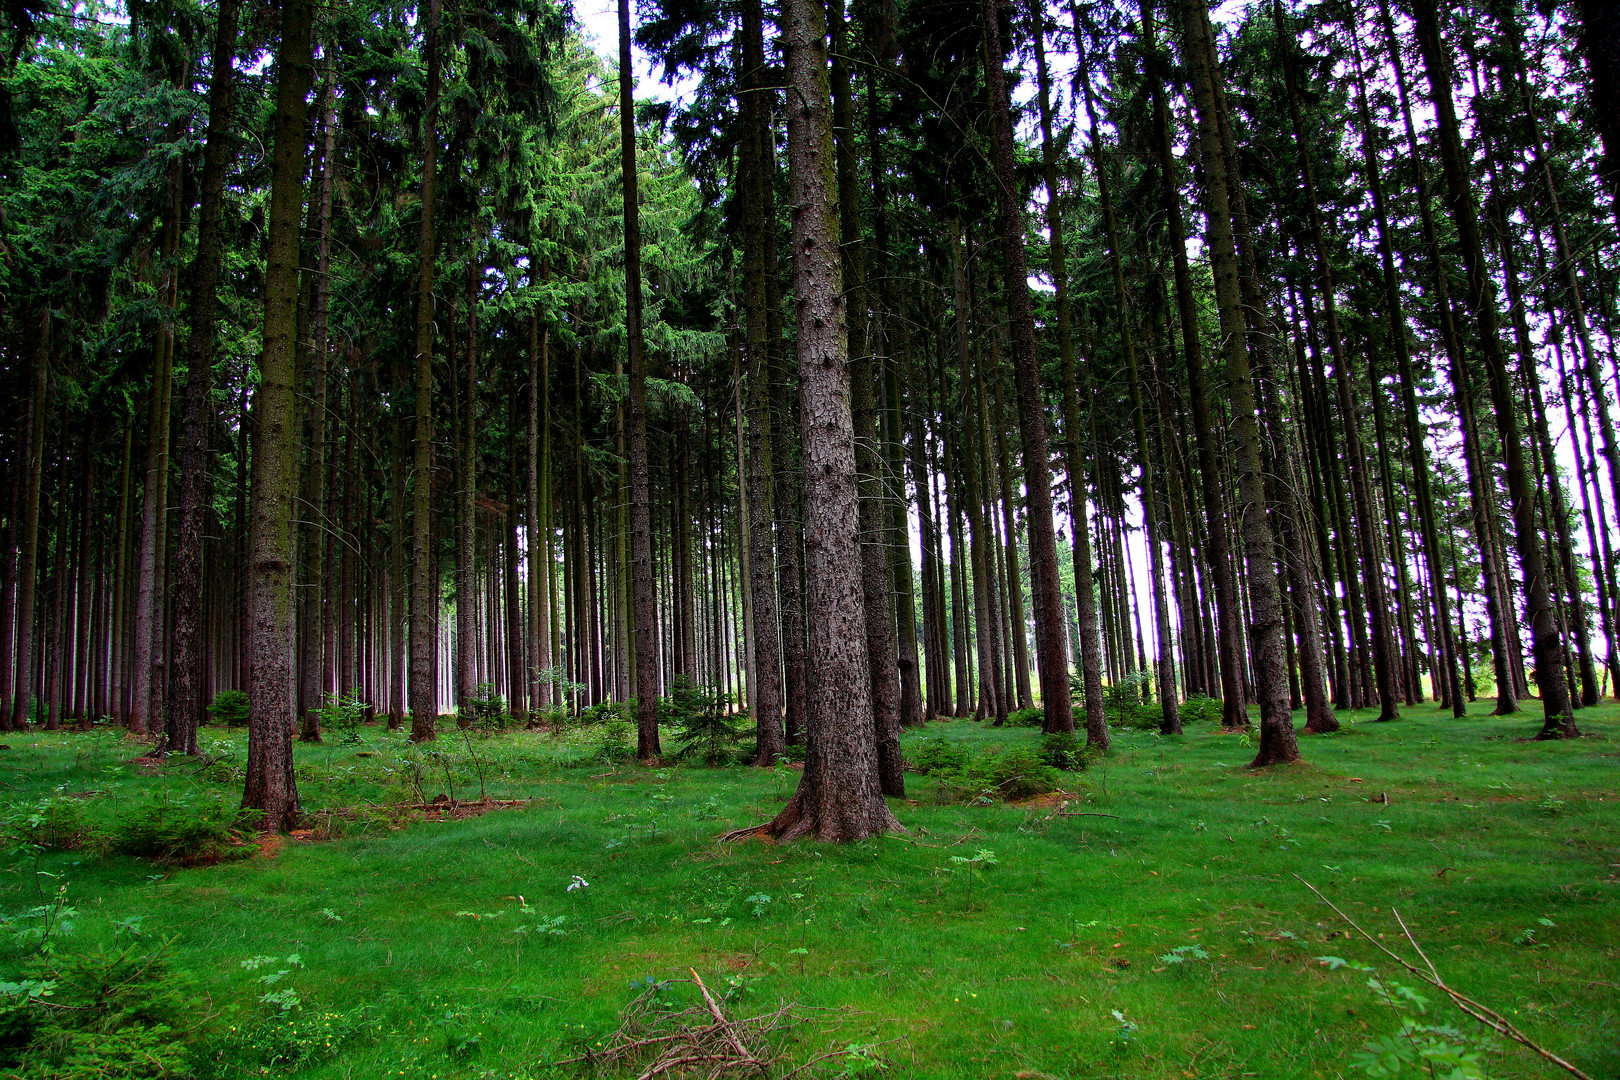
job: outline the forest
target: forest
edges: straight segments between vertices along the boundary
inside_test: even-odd
[[[6,0],[0,7],[0,412],[0,915],[0,1077],[1020,1077],[1620,1077],[1620,782],[1620,440],[1620,8],[1611,0],[776,0],[617,0],[617,11],[539,0]]]

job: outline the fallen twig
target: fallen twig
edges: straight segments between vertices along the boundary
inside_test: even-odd
[[[1580,1080],[1594,1080],[1587,1073],[1531,1040],[1497,1012],[1446,985],[1433,964],[1421,948],[1397,911],[1391,909],[1404,934],[1429,970],[1424,971],[1387,947],[1352,919],[1314,886],[1295,873],[1296,879],[1326,904],[1343,920],[1402,968],[1443,992],[1464,1012],[1501,1035],[1521,1044]]]

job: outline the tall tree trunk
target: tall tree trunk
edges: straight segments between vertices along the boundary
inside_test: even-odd
[[[483,642],[478,617],[477,535],[478,531],[477,487],[479,480],[481,422],[478,397],[477,240],[468,255],[465,289],[466,321],[464,383],[460,393],[460,445],[456,448],[459,461],[456,496],[456,530],[457,552],[455,579],[456,624],[456,680],[453,694],[459,727],[466,728],[474,721],[474,700],[479,697],[479,653]]]
[[[435,225],[438,148],[437,124],[442,64],[440,53],[441,19],[440,0],[430,0],[425,35],[427,77],[423,118],[421,123],[422,169],[415,322],[414,365],[415,418],[413,435],[412,552],[410,599],[409,696],[412,742],[435,740],[438,709],[437,660],[439,596],[433,562],[432,477],[434,466],[433,386]]]
[[[904,795],[903,766],[900,753],[900,682],[890,599],[890,579],[885,538],[884,506],[877,441],[877,411],[873,357],[868,334],[871,298],[866,279],[866,253],[858,186],[848,41],[842,0],[831,0],[827,5],[832,50],[830,81],[843,277],[845,289],[846,327],[859,505],[862,583],[879,779],[884,795]]]
[[[336,615],[327,588],[330,522],[327,518],[326,434],[328,423],[328,359],[327,320],[330,291],[329,266],[335,136],[335,68],[329,56],[319,124],[323,132],[319,162],[319,196],[315,211],[316,253],[305,380],[310,401],[307,422],[309,446],[305,469],[300,534],[303,556],[300,562],[303,581],[298,594],[299,673],[302,705],[299,740],[320,743],[320,711],[327,686],[325,656],[328,640],[327,628]]]
[[[764,71],[763,14],[759,0],[747,0],[742,9],[742,69],[739,111],[745,120],[740,145],[744,249],[744,292],[746,320],[746,363],[747,459],[746,488],[753,653],[749,661],[756,730],[756,766],[772,766],[785,751],[782,717],[782,685],[773,496],[774,463],[772,454],[771,373],[767,310],[768,301],[767,274],[772,270],[764,214],[765,188],[772,176],[765,163],[774,152]]]
[[[996,194],[1018,401],[1038,671],[1047,730],[1065,732],[1074,730],[1057,565],[1051,494],[1051,467],[1025,251],[1024,198],[1014,175],[1015,145],[996,0],[983,0],[982,9],[986,43],[986,70]]]
[[[1161,195],[1166,214],[1184,359],[1187,368],[1189,404],[1198,456],[1206,523],[1207,569],[1214,582],[1220,687],[1223,703],[1222,726],[1239,727],[1248,725],[1241,668],[1240,632],[1241,616],[1223,506],[1215,429],[1210,413],[1196,303],[1186,253],[1185,232],[1168,109],[1157,68],[1162,61],[1153,40],[1152,0],[1142,0],[1143,35],[1149,61],[1147,76],[1152,95],[1161,173]]]
[[[1220,138],[1220,122],[1214,110],[1215,59],[1205,0],[1184,0],[1184,41],[1191,88],[1198,119],[1199,152],[1202,160],[1207,228],[1233,417],[1232,425],[1250,601],[1250,648],[1261,715],[1259,747],[1254,767],[1297,761],[1299,756],[1289,705],[1281,600],[1273,562],[1274,542],[1267,514],[1267,504],[1236,257],[1228,202],[1227,177],[1231,166]]]
[[[1273,12],[1279,40],[1285,42],[1282,64],[1298,164],[1303,183],[1309,226],[1345,440],[1345,460],[1356,514],[1355,530],[1372,633],[1371,648],[1380,706],[1379,721],[1399,719],[1394,650],[1389,626],[1383,574],[1366,457],[1362,449],[1356,405],[1352,393],[1353,375],[1350,369],[1350,354],[1343,344],[1337,311],[1336,284],[1326,245],[1315,178],[1315,169],[1306,141],[1291,45],[1287,44],[1280,0],[1274,0]]]
[[[1421,540],[1430,581],[1443,582],[1443,575],[1428,457],[1419,414],[1405,318],[1394,263],[1392,239],[1384,197],[1380,157],[1377,143],[1378,133],[1368,104],[1358,35],[1353,25],[1349,35],[1352,47],[1365,175],[1373,201],[1383,281],[1384,299],[1402,392],[1402,411]],[[1431,669],[1436,675],[1436,692],[1452,705],[1454,716],[1461,717],[1465,711],[1459,684],[1448,599],[1443,586],[1432,589],[1438,640],[1431,643]]]
[[[290,0],[283,6],[274,117],[263,353],[254,411],[255,434],[250,532],[249,652],[250,656],[249,739],[243,807],[263,812],[262,828],[280,831],[291,827],[298,815],[298,796],[293,770],[292,741],[294,721],[291,572],[293,503],[297,488],[296,335],[299,275],[299,236],[306,141],[305,102],[311,81],[313,0]]]
[[[1551,602],[1550,583],[1535,521],[1535,507],[1524,461],[1524,449],[1500,336],[1496,288],[1485,261],[1478,226],[1476,201],[1467,176],[1434,0],[1414,0],[1414,13],[1418,40],[1428,74],[1438,124],[1440,154],[1451,216],[1456,226],[1468,282],[1467,304],[1477,330],[1495,414],[1525,591],[1526,613],[1531,629],[1538,687],[1545,717],[1538,738],[1551,739],[1577,736],[1562,660],[1562,642]]]
[[[545,710],[553,707],[553,679],[541,673],[552,669],[550,624],[551,620],[550,587],[553,569],[551,554],[549,428],[549,339],[541,340],[537,300],[529,312],[527,428],[526,524],[525,551],[530,622],[527,681],[531,710]],[[536,266],[535,255],[531,255],[531,267]],[[530,286],[538,284],[531,276]]]
[[[853,841],[900,828],[879,791],[859,562],[858,503],[844,323],[824,10],[821,0],[785,0],[783,26],[789,111],[789,184],[792,218],[804,479],[807,603],[808,755],[797,791],[784,810],[761,830],[786,840],[811,834],[824,841]]]
[[[211,513],[212,487],[209,476],[209,441],[216,418],[212,397],[212,370],[216,341],[217,293],[223,258],[222,226],[225,180],[232,149],[229,131],[235,98],[234,57],[241,0],[222,0],[217,8],[208,109],[209,115],[199,196],[199,225],[197,246],[190,272],[190,315],[179,499],[180,511],[174,570],[174,665],[169,681],[168,707],[160,752],[197,753],[197,728],[203,717],[203,535]]]
[[[646,398],[647,368],[643,327],[639,203],[629,12],[629,0],[618,0],[620,149],[625,257],[626,330],[629,371],[628,432],[631,580],[637,709],[637,759],[652,763],[661,755],[658,726],[658,669],[652,557],[651,508],[647,439]]]
[[[42,306],[37,314],[28,396],[28,432],[23,474],[22,520],[16,608],[16,630],[13,642],[15,653],[16,671],[9,717],[10,730],[23,731],[31,715],[34,697],[35,611],[39,570],[39,520],[42,488],[44,437],[48,421],[45,412],[50,349],[51,319],[49,308]]]
[[[1066,463],[1070,482],[1072,543],[1088,746],[1107,749],[1108,737],[1102,696],[1100,651],[1097,634],[1081,442],[1064,239],[1056,171],[1056,148],[1052,135],[1041,3],[1031,0],[1031,15],[1036,52],[1051,261],[1056,293],[1059,356],[1062,367]],[[1089,150],[1096,179],[1117,305],[1121,348],[1125,358],[1133,408],[1136,438],[1143,468],[1141,489],[1154,584],[1154,599],[1159,651],[1157,670],[1159,699],[1163,707],[1162,732],[1181,732],[1173,646],[1165,597],[1157,495],[1147,437],[1146,418],[1112,191],[1094,105],[1083,39],[1077,22],[1076,36],[1081,69],[1078,73],[1088,121]]]

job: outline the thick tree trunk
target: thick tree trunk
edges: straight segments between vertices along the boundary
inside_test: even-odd
[[[297,483],[297,433],[294,389],[299,268],[299,229],[306,136],[305,101],[311,83],[313,0],[289,0],[282,9],[273,140],[263,354],[254,410],[255,433],[249,549],[250,719],[243,807],[262,811],[265,830],[290,829],[298,815],[298,796],[293,771],[292,739],[294,722],[291,573],[293,504]]]
[[[826,841],[857,840],[900,828],[879,790],[859,562],[858,505],[841,282],[824,12],[821,0],[785,0],[784,20],[789,110],[789,186],[793,217],[793,245],[803,449],[807,597],[808,755],[797,791],[783,811],[759,830],[786,840],[811,835]]]
[[[987,52],[986,68],[992,140],[992,157],[1016,381],[1023,466],[1037,660],[1042,702],[1049,731],[1072,731],[1074,727],[1057,565],[1051,494],[1051,467],[1025,251],[1024,198],[1014,176],[1015,147],[996,0],[984,0],[982,6]]]

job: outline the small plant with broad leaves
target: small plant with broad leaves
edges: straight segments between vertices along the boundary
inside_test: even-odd
[[[1110,1011],[1110,1015],[1115,1022],[1116,1026],[1110,1037],[1110,1047],[1117,1053],[1124,1053],[1134,1047],[1139,1030],[1139,1026],[1127,1017],[1123,1011],[1115,1009]]]
[[[1370,1080],[1399,1080],[1407,1077],[1440,1080],[1483,1080],[1487,1075],[1483,1057],[1497,1048],[1494,1040],[1473,1035],[1446,1024],[1432,1022],[1429,998],[1411,985],[1383,979],[1374,968],[1334,956],[1322,956],[1316,960],[1331,970],[1350,970],[1367,976],[1366,983],[1378,1002],[1394,1011],[1400,1019],[1396,1032],[1371,1038],[1350,1058],[1351,1069]]]
[[[280,964],[286,965],[258,976],[257,981],[268,989],[259,999],[259,1003],[274,1006],[284,1013],[302,1005],[302,998],[292,986],[276,987],[295,970],[304,967],[300,954],[291,954],[283,958],[266,955],[251,957],[240,962],[240,967],[251,973],[265,967]]]
[[[1187,964],[1195,960],[1208,963],[1211,955],[1197,943],[1178,946],[1168,952],[1157,957],[1157,963],[1168,966],[1178,966]]]
[[[871,1076],[886,1071],[890,1064],[879,1054],[879,1044],[852,1042],[845,1045],[840,1059],[842,1063],[838,1077],[854,1077]]]
[[[1557,924],[1549,918],[1541,917],[1536,920],[1537,926],[1523,928],[1513,939],[1513,945],[1528,947],[1548,947],[1540,938],[1543,930],[1555,928]]]

